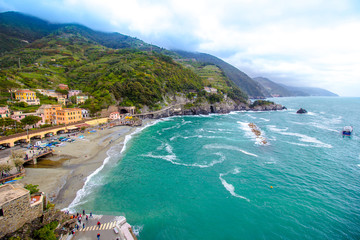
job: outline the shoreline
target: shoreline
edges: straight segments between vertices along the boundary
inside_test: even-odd
[[[28,184],[39,185],[39,190],[46,193],[49,201],[55,204],[57,209],[69,209],[71,205],[78,197],[88,180],[95,174],[103,168],[109,156],[108,152],[113,147],[120,147],[120,153],[124,152],[127,141],[127,137],[137,133],[161,120],[176,117],[184,117],[190,115],[176,115],[155,119],[144,119],[142,126],[135,127],[125,126],[118,126],[101,130],[98,127],[96,133],[89,133],[88,130],[83,134],[85,139],[78,139],[72,143],[68,143],[64,146],[55,148],[54,156],[44,158],[53,162],[55,166],[51,167],[30,168],[26,168],[26,174],[23,179],[17,181],[22,184]],[[228,113],[213,113],[205,115],[216,115],[231,114],[231,112],[248,112],[245,110],[235,110]],[[204,114],[195,114],[199,116]],[[38,164],[41,165],[41,159]],[[253,111],[256,112],[263,112],[261,111]]]
[[[101,170],[109,157],[108,152],[112,147],[120,147],[122,153],[124,151],[128,136],[137,133],[156,122],[156,120],[150,119],[143,120],[143,126],[136,127],[124,126],[119,126],[111,128],[106,128],[102,130],[99,127],[94,134],[88,132],[81,134],[85,137],[82,139],[76,139],[76,141],[54,149],[54,155],[39,161],[38,165],[41,166],[41,161],[48,160],[54,165],[52,167],[26,168],[26,174],[23,179],[17,181],[22,184],[28,184],[39,185],[39,190],[46,193],[50,202],[55,203],[57,209],[61,209],[68,208],[72,202],[76,199],[78,192],[84,187],[87,180],[96,172]]]

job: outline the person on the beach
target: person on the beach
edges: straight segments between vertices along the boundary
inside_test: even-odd
[[[92,218],[92,212],[90,212],[90,218]]]
[[[83,210],[83,215],[85,215],[85,210]]]
[[[88,221],[88,215],[86,215],[86,221]]]
[[[101,224],[99,220],[97,223],[97,224],[100,229]]]
[[[100,233],[97,234],[97,239],[100,240]]]
[[[82,227],[83,225],[83,230],[85,227],[85,223],[83,223]]]

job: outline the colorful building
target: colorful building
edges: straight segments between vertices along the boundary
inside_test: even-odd
[[[17,121],[19,122],[27,116],[37,116],[41,118],[41,120],[32,126],[30,127],[38,127],[46,123],[44,114],[42,113],[37,112],[35,113],[23,113],[20,111],[16,111],[11,117],[12,119]]]
[[[82,111],[82,115],[83,119],[85,118],[89,118],[90,116],[89,111],[85,109],[80,110]]]
[[[112,112],[111,114],[110,112],[109,119],[111,120],[115,120],[120,119],[120,113],[118,112]]]
[[[57,99],[59,104],[60,104],[64,106],[66,106],[66,105],[68,101],[68,99],[64,98],[60,97],[62,98],[59,98]]]
[[[82,93],[82,91],[80,90],[70,90],[68,93],[68,98],[71,98],[72,96],[76,96]]]
[[[68,85],[64,84],[59,84],[58,87],[59,89],[64,90],[69,90],[69,89]]]
[[[36,97],[36,93],[27,89],[22,89],[24,90],[17,90],[15,93],[15,98],[21,102],[25,102],[29,105],[38,105],[40,104],[40,100],[37,98]]]
[[[88,96],[81,96],[77,95],[76,98],[76,104],[84,104],[85,102],[88,98]]]
[[[82,119],[82,110],[79,108],[64,108],[64,109],[56,111],[56,123],[59,124],[69,124],[81,121]]]
[[[43,113],[45,119],[45,123],[50,124],[57,124],[56,117],[56,111],[63,109],[61,105],[43,105],[38,109],[37,113]]]
[[[6,107],[0,107],[0,118],[5,118],[10,117],[10,109],[9,111],[8,106],[4,106]]]

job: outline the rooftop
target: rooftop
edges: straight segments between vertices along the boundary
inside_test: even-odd
[[[20,89],[22,90],[17,90],[16,93],[34,93],[36,92],[26,89]]]
[[[0,186],[0,206],[8,202],[18,198],[29,193],[29,191],[23,188],[17,187],[16,189],[13,185],[9,184],[5,184],[5,185]]]

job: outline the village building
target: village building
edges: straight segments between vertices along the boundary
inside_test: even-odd
[[[10,111],[8,107],[9,106],[4,106],[6,107],[0,107],[0,118],[5,118],[10,117]]]
[[[78,122],[82,120],[82,112],[80,108],[64,108],[64,109],[56,111],[56,123],[59,124],[69,124]]]
[[[81,109],[82,115],[82,117],[83,119],[91,117],[90,116],[90,115],[89,111],[85,109]]]
[[[68,102],[68,99],[61,97],[57,99],[59,104],[64,105],[62,106],[66,106]]]
[[[76,96],[82,93],[82,91],[80,90],[69,90],[68,94],[68,98],[71,98],[72,96]]]
[[[118,112],[112,112],[111,114],[110,112],[109,119],[111,120],[115,120],[120,119],[120,113]]]
[[[85,102],[88,98],[88,96],[84,96],[78,95],[76,97],[76,104],[84,104]]]
[[[50,124],[57,124],[56,117],[56,111],[63,109],[61,105],[42,105],[37,111],[38,114],[42,114],[41,113],[44,115],[45,123]]]
[[[7,184],[0,186],[0,238],[4,237],[7,234],[15,231],[21,227],[26,223],[31,221],[41,216],[45,207],[45,197],[44,193],[38,193],[31,196],[29,191],[19,186],[19,185]]]
[[[30,127],[38,127],[46,123],[46,120],[44,114],[39,112],[31,113],[24,113],[21,111],[15,111],[13,115],[11,115],[11,118],[19,122],[27,116],[36,116],[41,117],[41,120],[37,123]]]
[[[217,89],[216,88],[208,87],[204,87],[204,90],[208,93],[216,94],[217,93]]]
[[[58,87],[59,89],[64,90],[69,90],[69,89],[68,85],[64,84],[59,84]]]
[[[36,92],[27,89],[23,89],[21,90],[17,90],[15,93],[15,98],[21,102],[25,102],[29,105],[40,105],[40,101],[36,96]]]
[[[43,90],[44,91],[40,92],[41,94],[51,97],[59,99],[60,98],[67,98],[67,95],[59,93],[54,90],[49,90],[37,89],[39,92],[39,90]]]

